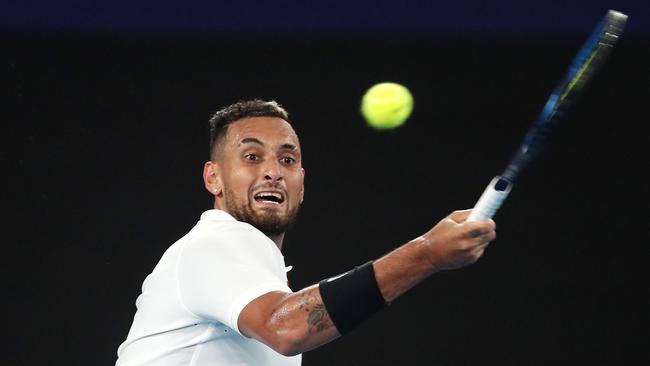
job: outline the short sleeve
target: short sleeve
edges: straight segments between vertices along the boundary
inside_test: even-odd
[[[274,291],[292,292],[286,284],[286,275],[277,268],[284,268],[282,263],[277,262],[278,253],[274,253],[273,243],[253,228],[240,223],[211,224],[210,226],[189,237],[179,256],[177,272],[179,296],[186,308],[197,316],[222,323],[241,334],[237,325],[239,314],[248,303],[261,295]]]

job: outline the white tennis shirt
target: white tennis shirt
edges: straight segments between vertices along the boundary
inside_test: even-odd
[[[277,290],[291,293],[288,286],[284,258],[274,242],[251,225],[238,221],[222,210],[208,210],[202,214],[200,220],[190,232],[168,248],[152,272],[144,281],[141,294],[136,301],[137,312],[127,338],[119,347],[117,366],[155,365],[160,366],[246,365],[263,366],[292,366],[301,364],[301,355],[290,357],[281,355],[259,341],[243,336],[237,326],[239,314],[249,302],[266,293]]]

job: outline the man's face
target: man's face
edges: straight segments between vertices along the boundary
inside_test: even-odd
[[[284,120],[274,117],[253,117],[240,120],[230,124],[217,159],[220,188],[217,192],[217,207],[227,212],[237,219],[249,223],[268,235],[281,234],[295,221],[304,193],[304,171],[302,167],[301,153],[298,138],[292,127]]]

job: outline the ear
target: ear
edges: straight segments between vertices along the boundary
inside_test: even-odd
[[[204,164],[203,173],[203,178],[205,187],[209,192],[215,196],[221,195],[223,187],[221,175],[221,171],[218,164],[212,161],[209,161]]]
[[[302,180],[302,185],[300,193],[300,204],[302,204],[304,200],[304,185],[305,169],[303,168],[301,168]]]

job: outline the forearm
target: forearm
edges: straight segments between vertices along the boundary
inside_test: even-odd
[[[327,310],[318,285],[313,285],[295,293],[285,296],[273,312],[269,320],[271,327],[278,330],[276,334],[284,334],[291,343],[283,345],[290,354],[305,352],[336,339],[340,334]],[[428,260],[424,246],[420,239],[416,239],[385,255],[373,263],[373,267],[379,290],[385,301],[390,302],[411,288],[434,272]],[[361,299],[352,296],[342,301],[349,301],[352,305]],[[367,316],[373,315],[369,312]]]
[[[427,255],[426,241],[421,237],[415,239],[374,261],[373,265],[378,286],[385,300],[389,303],[435,272],[437,271],[432,265]]]
[[[404,293],[435,272],[442,270],[459,268],[475,262],[482,254],[489,242],[496,238],[494,221],[490,220],[471,222],[465,222],[471,210],[464,210],[454,212],[442,220],[434,227],[426,233],[389,253],[374,262],[375,276],[382,295],[386,301],[390,302]]]
[[[265,343],[283,354],[295,354],[307,351],[329,342],[346,333],[383,307],[437,271],[458,268],[475,262],[482,254],[487,244],[495,238],[494,223],[490,220],[479,222],[465,222],[470,210],[453,212],[425,234],[401,246],[373,262],[356,268],[348,272],[291,294],[277,292],[265,295],[255,300],[245,308],[240,317],[240,328],[244,333]]]

